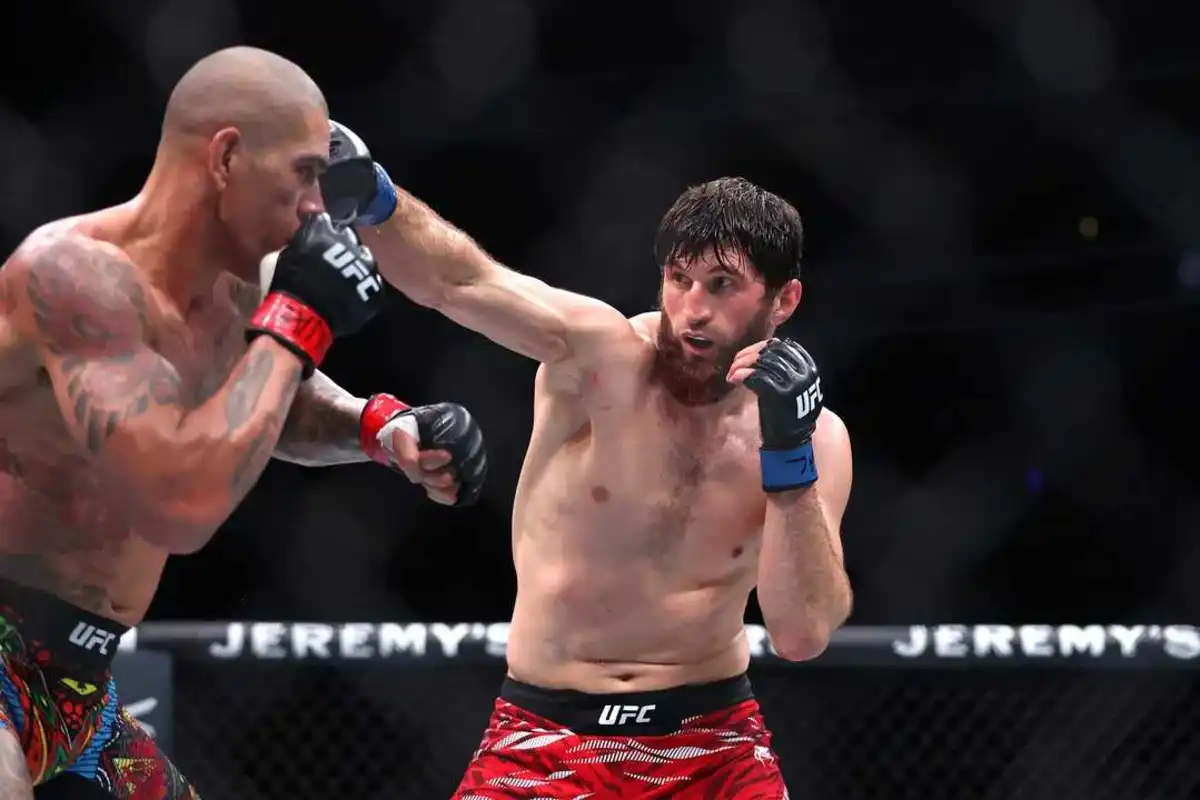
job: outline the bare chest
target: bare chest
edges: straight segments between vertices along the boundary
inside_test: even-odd
[[[217,392],[227,379],[236,363],[245,352],[244,324],[236,312],[227,308],[210,309],[187,320],[164,316],[150,333],[149,344],[174,366],[180,378],[185,400],[193,407],[200,405]]]
[[[626,557],[643,558],[658,564],[702,568],[739,562],[757,552],[765,511],[758,466],[758,430],[754,418],[737,418],[702,424],[690,419],[668,417],[647,408],[629,421],[624,436],[592,442],[592,459],[578,503],[583,507],[583,517],[593,519],[605,547]]]

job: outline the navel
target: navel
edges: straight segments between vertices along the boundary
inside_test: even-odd
[[[603,503],[608,501],[610,497],[610,493],[608,489],[601,485],[596,485],[591,488],[591,495],[594,501],[598,503]]]
[[[732,552],[732,558],[739,558],[743,554],[744,550],[743,546],[736,546]]]

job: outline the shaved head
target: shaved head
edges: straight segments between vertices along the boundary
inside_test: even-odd
[[[222,129],[237,128],[251,143],[269,143],[304,131],[306,113],[316,109],[327,116],[327,105],[319,87],[298,65],[271,52],[251,47],[233,47],[218,51],[202,59],[184,74],[171,93],[164,118],[162,135],[164,143],[190,137],[210,137]]]

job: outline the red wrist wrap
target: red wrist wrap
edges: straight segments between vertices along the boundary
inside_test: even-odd
[[[260,330],[271,335],[294,348],[309,359],[314,369],[320,364],[333,343],[332,332],[325,320],[309,307],[290,295],[279,293],[270,293],[255,311],[249,323],[250,328]]]
[[[379,393],[369,397],[360,417],[359,440],[363,452],[375,462],[390,466],[391,461],[377,438],[379,430],[390,420],[398,414],[411,409],[408,405],[389,394]]]

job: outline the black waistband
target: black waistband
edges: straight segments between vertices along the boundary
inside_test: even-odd
[[[129,627],[81,609],[62,599],[43,591],[24,586],[0,575],[0,615],[20,637],[21,647],[28,655],[35,656],[32,660],[36,666],[67,669],[76,668],[99,674],[108,671],[117,652],[120,637],[128,631]]]
[[[571,690],[541,688],[509,678],[502,685],[501,699],[582,735],[666,735],[680,731],[684,720],[724,709],[753,698],[753,692],[747,675],[742,675],[711,683],[686,685],[658,691],[628,693],[594,694]]]

